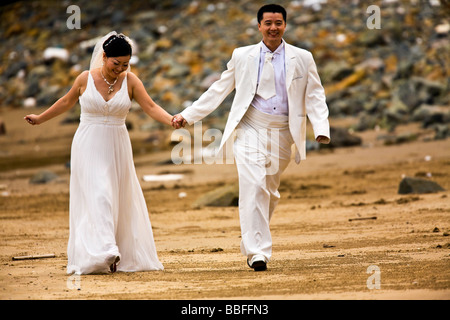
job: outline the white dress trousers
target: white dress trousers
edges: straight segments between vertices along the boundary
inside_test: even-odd
[[[266,114],[250,106],[236,130],[236,139],[234,143],[234,152],[239,178],[239,210],[241,229],[241,253],[248,257],[250,265],[257,260],[263,260],[267,263],[270,259],[272,254],[272,240],[269,225],[274,210],[280,198],[278,190],[281,175],[288,165],[291,158],[291,147],[294,142],[291,135],[288,124],[288,116]]]

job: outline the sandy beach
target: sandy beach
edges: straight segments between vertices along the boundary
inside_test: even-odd
[[[148,153],[145,140],[150,133],[138,130],[142,118],[132,112],[128,118],[134,129],[130,130],[136,169],[148,206],[159,256],[165,271],[73,276],[66,274],[67,255],[66,250],[69,232],[69,190],[70,172],[66,164],[70,157],[70,146],[77,124],[61,124],[62,116],[40,126],[31,127],[22,119],[25,114],[42,110],[3,109],[0,116],[6,125],[6,134],[0,137],[0,193],[0,300],[33,299],[125,299],[180,300],[215,299],[295,300],[312,299],[433,299],[446,300],[450,298],[450,178],[450,140],[431,140],[430,133],[414,123],[398,127],[395,133],[414,132],[418,137],[415,141],[386,146],[378,137],[386,132],[372,130],[358,134],[363,140],[363,146],[308,152],[307,159],[297,166],[293,160],[282,178],[281,200],[272,220],[273,256],[266,272],[254,272],[239,251],[240,231],[237,207],[213,207],[193,208],[192,204],[204,193],[237,180],[235,165],[184,164],[180,165],[166,164],[170,157],[170,148]],[[397,194],[402,176],[425,177],[440,184],[446,191],[427,194]],[[59,177],[45,184],[31,184],[30,179],[41,170],[51,171]],[[179,181],[143,181],[143,175],[183,174]],[[13,260],[15,256],[55,254],[52,258]],[[331,119],[331,125],[352,121]],[[164,137],[171,137],[169,129]],[[373,270],[379,271],[377,280]]]

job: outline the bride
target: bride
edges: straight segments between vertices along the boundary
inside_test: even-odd
[[[81,110],[80,124],[73,138],[71,154],[70,203],[70,232],[68,244],[68,258],[67,273],[85,274],[121,271],[129,272],[164,269],[157,255],[146,203],[135,171],[130,140],[125,124],[125,120],[133,98],[148,115],[159,122],[177,127],[172,121],[173,117],[151,99],[139,78],[130,71],[130,60],[132,53],[132,42],[124,35],[112,32],[100,40],[95,47],[92,57],[89,71],[85,71],[77,77],[70,91],[40,115],[31,114],[24,117],[25,121],[33,125],[41,124],[71,109],[79,99]]]

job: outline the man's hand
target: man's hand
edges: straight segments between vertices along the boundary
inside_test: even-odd
[[[317,137],[316,140],[319,143],[325,144],[329,144],[330,142],[330,138],[321,135]]]

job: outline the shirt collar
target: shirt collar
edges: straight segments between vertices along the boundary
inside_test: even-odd
[[[274,56],[276,54],[282,54],[283,51],[285,46],[285,42],[283,38],[282,41],[282,42],[275,51],[274,53],[273,51]],[[265,45],[263,41],[261,41],[261,53],[271,52],[271,50]]]

